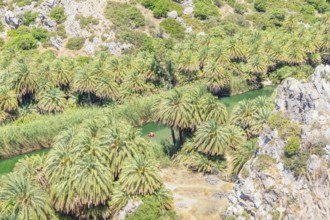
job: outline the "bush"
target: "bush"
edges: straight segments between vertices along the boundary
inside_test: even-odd
[[[123,27],[132,28],[136,28],[140,27],[145,26],[145,19],[142,13],[134,6],[130,4],[124,3],[112,2],[108,2],[108,4],[105,10],[105,14],[108,19],[110,19],[114,26],[119,28]]]
[[[272,115],[271,115],[268,120],[268,125],[273,129],[277,129],[279,133],[279,135],[283,137],[284,138],[294,136],[299,136],[301,132],[301,129],[299,125],[282,116],[280,112],[277,113]]]
[[[49,17],[53,19],[55,21],[60,24],[61,23],[62,23],[66,20],[66,16],[64,12],[64,8],[60,6],[57,6],[53,8],[50,12]]]
[[[56,34],[62,38],[64,39],[68,37],[67,36],[65,29],[65,25],[63,24],[61,24],[57,26],[56,30]]]
[[[175,38],[180,39],[184,38],[185,34],[184,32],[185,30],[184,28],[179,22],[172,18],[168,18],[164,20],[160,23],[160,25],[171,37]]]
[[[237,3],[234,5],[234,9],[235,13],[237,13],[243,15],[246,11],[247,10],[245,6],[245,5]]]
[[[143,199],[143,204],[138,207],[136,211],[135,211],[131,214],[127,215],[125,219],[128,220],[147,220],[168,219],[175,219],[175,212],[172,211],[168,211],[164,209],[159,201],[156,196],[148,196]]]
[[[83,122],[86,118],[90,119],[103,112],[103,109],[97,108],[91,109],[83,109],[73,110],[63,113],[52,115],[37,115],[32,118],[18,121],[14,123],[0,127],[0,158],[12,156],[32,151],[38,149],[52,147],[54,137],[64,130],[70,127],[74,126]]]
[[[154,16],[157,17],[165,17],[169,11],[171,11],[176,10],[179,16],[181,16],[183,11],[182,6],[176,2],[175,2],[171,0],[140,0],[140,3],[145,7],[153,11]]]
[[[311,5],[320,13],[324,13],[328,11],[329,11],[329,5],[326,0],[307,0],[307,3]]]
[[[38,15],[38,13],[33,13],[30,11],[28,11],[24,13],[22,17],[23,26],[24,25],[28,26],[33,23],[34,23],[34,22]]]
[[[2,22],[0,20],[0,32],[3,32],[4,30],[4,26]]]
[[[195,0],[194,16],[199,19],[203,20],[208,19],[213,16],[219,16],[219,12],[217,8],[212,2],[213,1],[207,0],[202,1],[200,0]]]
[[[265,12],[266,10],[266,0],[255,0],[254,4],[254,8],[259,12]]]
[[[97,25],[99,24],[99,20],[95,18],[94,18],[91,16],[85,17],[81,15],[77,15],[76,18],[78,20],[79,20],[80,25],[83,29],[84,28],[89,25],[91,24],[93,25]]]
[[[35,28],[32,28],[31,32],[33,37],[39,41],[42,42],[46,42],[44,41],[48,40],[48,32],[47,30],[42,28],[38,28],[34,27]]]
[[[10,39],[7,45],[9,46],[13,46],[23,50],[27,50],[34,49],[37,47],[37,40],[31,35],[33,34],[23,34]]]
[[[66,49],[67,48],[71,50],[80,50],[83,46],[85,42],[85,39],[82,37],[74,37],[69,39],[66,45]]]
[[[284,167],[287,169],[291,170],[297,177],[305,173],[306,173],[307,167],[307,162],[310,156],[307,152],[301,152],[289,158],[287,157],[284,158]]]
[[[300,141],[299,137],[295,136],[293,136],[289,138],[286,145],[284,149],[285,153],[286,156],[288,157],[292,157],[292,156],[297,154],[299,152],[300,148]]]
[[[3,38],[1,36],[0,39],[0,48],[2,48],[5,44],[5,42]]]

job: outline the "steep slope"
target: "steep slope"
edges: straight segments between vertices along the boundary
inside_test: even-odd
[[[263,133],[259,138],[259,153],[244,166],[234,187],[233,194],[229,196],[230,204],[227,213],[227,217],[234,216],[240,219],[246,219],[249,215],[255,219],[308,219],[328,219],[330,212],[329,196],[330,192],[329,181],[330,143],[330,66],[318,66],[310,81],[300,82],[292,78],[287,79],[277,90],[276,105],[276,110],[270,120],[269,126],[265,126]],[[299,136],[300,147],[292,151],[293,135]]]

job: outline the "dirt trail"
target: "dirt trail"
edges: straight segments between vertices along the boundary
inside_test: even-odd
[[[218,177],[213,175],[203,176],[202,174],[194,173],[182,167],[170,167],[162,170],[162,177],[167,188],[172,190],[174,197],[175,209],[180,219],[185,220],[219,220],[221,211],[225,209],[228,203],[225,194],[231,191],[233,184],[221,181]]]

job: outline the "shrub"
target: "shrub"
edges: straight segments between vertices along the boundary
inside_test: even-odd
[[[71,50],[80,50],[83,46],[85,42],[85,39],[82,37],[74,37],[69,39],[66,45],[66,49],[67,48]]]
[[[265,170],[273,165],[275,161],[275,159],[269,155],[263,154],[258,156],[258,162],[256,164],[256,168],[260,171],[261,171]]]
[[[320,13],[324,13],[328,11],[329,9],[329,4],[325,1],[327,0],[307,0],[307,3],[311,5]]]
[[[48,40],[48,32],[47,30],[42,28],[38,28],[34,27],[35,28],[32,28],[31,32],[33,37],[39,41],[42,42],[46,42],[44,41]]]
[[[160,23],[160,25],[171,37],[180,39],[184,38],[185,34],[184,32],[185,30],[184,28],[179,22],[172,18],[168,18],[164,20]]]
[[[213,3],[212,5],[212,1],[208,0],[200,1],[202,0],[195,0],[194,16],[199,19],[203,20],[208,19],[213,16],[219,16],[219,12],[217,8]]]
[[[57,35],[64,39],[68,37],[67,36],[65,29],[65,25],[63,24],[61,24],[57,26],[56,31]]]
[[[38,15],[38,13],[33,13],[30,11],[25,12],[22,16],[22,19],[23,25],[29,26],[30,24],[34,23],[34,22]]]
[[[266,10],[266,0],[255,0],[254,4],[254,8],[259,12],[265,12]]]
[[[64,8],[60,6],[57,6],[55,7],[51,10],[49,15],[50,17],[51,18],[58,23],[62,23],[66,20],[66,16],[64,12]]]
[[[165,0],[159,0],[161,1],[156,1],[156,4],[154,4],[153,13],[155,17],[165,17],[167,13],[169,10],[169,2]]]
[[[108,4],[105,10],[105,14],[107,18],[111,20],[115,27],[117,27],[122,28],[120,27],[136,28],[141,27],[145,25],[145,19],[142,13],[134,6],[130,4],[124,3],[112,2],[108,2]]]
[[[84,28],[89,25],[91,24],[93,25],[97,25],[99,24],[99,20],[95,18],[92,17],[94,16],[91,16],[85,17],[81,15],[77,15],[76,18],[78,20],[79,20],[80,25],[83,29]]]
[[[22,35],[29,34],[31,33],[30,29],[26,26],[20,26],[19,28],[15,30],[11,30],[7,32],[7,35],[11,37],[21,36]]]
[[[285,153],[286,156],[288,157],[292,157],[292,156],[297,154],[299,152],[300,148],[300,141],[299,137],[293,136],[289,138],[286,145],[284,149]]]
[[[295,176],[299,176],[305,173],[306,173],[307,167],[307,162],[310,156],[307,152],[301,152],[289,158],[287,157],[284,158],[284,167],[287,169],[291,170],[295,175]]]
[[[2,22],[0,20],[0,32],[3,32],[4,30],[4,26]]]
[[[125,219],[128,220],[144,220],[169,219],[175,219],[175,212],[171,211],[168,211],[163,208],[160,202],[157,198],[156,196],[148,196],[143,199],[143,204],[138,207],[132,214],[127,215]]]
[[[9,46],[13,46],[23,50],[27,50],[34,49],[37,47],[37,40],[31,35],[33,34],[23,34],[10,39],[7,45]]]
[[[243,15],[246,11],[247,10],[245,6],[245,5],[237,3],[234,5],[234,9],[235,13],[237,13]]]
[[[279,135],[283,137],[284,138],[294,136],[299,136],[301,132],[301,129],[299,125],[282,116],[282,115],[279,111],[278,113],[271,115],[268,120],[268,124],[272,129],[276,129],[279,131]]]
[[[0,48],[2,48],[5,44],[5,42],[3,38],[1,36],[0,39]]]
[[[0,127],[0,158],[12,156],[42,148],[49,148],[53,143],[54,137],[62,131],[70,127],[74,126],[83,122],[86,118],[90,119],[103,112],[103,109],[99,108],[94,108],[92,109],[84,109],[70,110],[65,113],[48,115],[35,115],[32,117],[19,120],[11,124]]]

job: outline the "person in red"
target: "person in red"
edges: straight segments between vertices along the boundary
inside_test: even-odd
[[[155,137],[155,133],[151,132],[148,134],[148,137]]]

